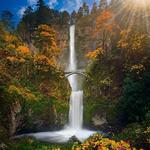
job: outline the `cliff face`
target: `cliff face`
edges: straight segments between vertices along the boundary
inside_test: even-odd
[[[0,112],[1,116],[0,117],[0,124],[2,128],[5,128],[7,134],[11,136],[18,133],[35,132],[39,131],[54,130],[62,128],[68,122],[69,104],[70,91],[70,86],[68,81],[64,76],[60,77],[55,75],[56,76],[44,77],[42,76],[36,80],[32,79],[31,82],[26,82],[27,86],[19,85],[7,85],[1,90],[0,95],[1,99]],[[2,138],[1,136],[0,139]]]

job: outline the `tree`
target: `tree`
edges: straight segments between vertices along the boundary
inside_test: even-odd
[[[4,24],[6,28],[6,29],[11,30],[14,28],[13,20],[13,16],[14,16],[10,11],[6,10],[4,10],[3,12],[2,10],[1,16],[1,20]]]
[[[58,55],[60,52],[60,51],[57,46],[56,43],[55,30],[49,26],[47,25],[39,25],[35,33],[34,43],[37,48],[39,49],[39,53],[43,55],[45,55],[50,58],[54,58],[55,59]]]
[[[24,17],[28,15],[31,15],[33,12],[33,10],[31,6],[27,7],[27,8],[24,12],[23,18]]]
[[[91,12],[92,14],[96,14],[97,12],[97,5],[95,1],[93,4],[93,6]]]
[[[37,9],[36,13],[37,19],[36,17],[37,21],[37,23],[36,21],[37,26],[43,24],[51,25],[50,24],[50,20],[49,16],[50,12],[50,8],[48,8],[43,0],[38,0],[37,5],[38,8]]]
[[[150,68],[149,70],[150,65],[149,61],[144,60],[146,61],[144,63],[140,61],[140,64],[133,65],[129,70],[126,70],[126,78],[124,79],[123,92],[123,93],[119,106],[121,109],[122,119],[126,124],[136,122],[141,122],[145,120],[146,120],[146,116],[148,113],[150,109],[150,87],[148,86],[150,83]]]
[[[102,11],[106,10],[107,6],[107,0],[101,0],[99,6],[99,10]]]
[[[68,25],[70,20],[70,16],[68,12],[67,11],[63,11],[63,13],[62,11],[60,15],[61,25]]]
[[[40,8],[45,6],[45,4],[44,0],[38,0],[37,3],[37,7],[39,7]]]
[[[78,11],[77,16],[79,18],[83,16],[83,7],[80,7]]]
[[[89,7],[84,1],[83,6],[83,16],[85,16],[89,15]]]
[[[102,48],[104,50],[108,50],[109,47],[110,49],[110,44],[112,33],[113,35],[113,29],[116,27],[115,22],[114,24],[112,17],[113,19],[113,16],[111,12],[107,10],[106,10],[102,12],[101,15],[98,16],[96,20],[96,25],[95,29],[93,33],[93,38],[97,41],[98,45],[97,46]]]
[[[33,11],[32,7],[28,6],[30,7],[27,7],[21,20],[19,24],[18,25],[17,29],[23,40],[24,40],[29,44],[31,43],[32,39],[32,34],[34,31],[36,27],[36,15]]]
[[[74,10],[71,14],[71,24],[74,24],[76,20],[76,17],[77,15],[75,11]]]

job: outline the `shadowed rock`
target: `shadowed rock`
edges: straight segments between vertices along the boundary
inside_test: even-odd
[[[0,150],[7,150],[8,148],[6,144],[2,143],[0,143]]]
[[[81,142],[76,136],[72,136],[69,140],[69,142],[76,142],[81,143]]]

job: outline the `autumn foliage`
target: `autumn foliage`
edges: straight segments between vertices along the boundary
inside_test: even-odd
[[[102,137],[102,136],[98,134],[94,134],[94,135],[84,142],[83,144],[79,145],[73,145],[75,146],[71,149],[76,150],[89,150],[93,149],[98,150],[136,150],[136,148],[131,147],[129,143],[124,141],[121,141],[117,142],[111,139]]]
[[[94,59],[98,57],[99,56],[103,55],[104,54],[104,50],[101,48],[99,48],[94,51],[92,51],[86,54],[86,57],[90,59]]]
[[[34,41],[35,45],[39,50],[40,53],[45,55],[49,57],[54,57],[58,56],[59,52],[60,54],[60,49],[57,47],[56,40],[55,30],[51,27],[47,25],[39,25],[35,33],[34,37]]]

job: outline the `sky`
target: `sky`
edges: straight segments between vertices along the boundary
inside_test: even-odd
[[[21,18],[21,15],[22,17],[24,11],[29,5],[34,7],[36,4],[37,0],[0,0],[0,12],[4,10],[9,10],[14,14],[15,18]],[[79,8],[82,4],[84,2],[88,3],[91,8],[93,6],[91,5],[95,2],[99,3],[100,0],[45,0],[46,4],[51,8],[53,8],[61,11],[66,10],[71,13],[74,10],[78,10]]]

